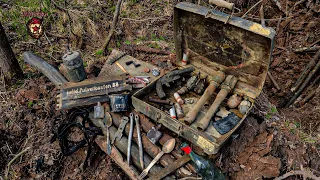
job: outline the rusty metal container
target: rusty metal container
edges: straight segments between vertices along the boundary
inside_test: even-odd
[[[237,17],[231,17],[227,14],[198,5],[186,2],[181,2],[176,5],[174,9],[174,32],[175,48],[177,55],[177,66],[182,67],[182,59],[183,53],[188,52],[188,66],[194,66],[196,70],[207,77],[212,80],[217,73],[222,72],[226,75],[232,75],[238,78],[238,80],[230,95],[235,94],[241,95],[247,100],[251,102],[251,106],[245,114],[241,115],[241,120],[227,133],[221,134],[210,124],[208,128],[204,131],[200,131],[194,126],[206,113],[206,109],[202,109],[196,118],[194,122],[190,125],[185,124],[183,120],[172,119],[169,114],[161,110],[148,101],[147,97],[155,92],[156,81],[154,81],[144,88],[135,93],[132,97],[132,103],[136,110],[146,115],[156,122],[161,124],[186,140],[203,149],[206,154],[216,154],[221,147],[245,119],[253,105],[254,101],[261,92],[266,78],[273,48],[275,33],[273,29],[261,26],[260,24]],[[175,102],[173,95],[180,87],[170,87],[165,90],[171,101]],[[193,108],[194,104],[183,104],[183,110],[186,114]],[[196,102],[201,96],[194,93],[191,95],[181,95],[182,98],[194,98]],[[221,89],[217,88],[213,96]],[[215,97],[208,101],[212,103]],[[223,100],[226,104],[227,99]]]

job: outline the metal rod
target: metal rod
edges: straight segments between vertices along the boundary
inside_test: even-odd
[[[141,136],[140,125],[139,120],[139,116],[137,115],[135,115],[135,121],[137,130],[138,144],[139,148],[140,164],[142,168],[144,168],[143,155],[143,148]]]
[[[130,159],[131,153],[130,155],[131,151],[131,144],[133,132],[133,128],[134,124],[133,125],[134,119],[134,114],[132,113],[130,113],[130,129],[128,139],[127,155],[127,162],[129,166],[130,164]]]

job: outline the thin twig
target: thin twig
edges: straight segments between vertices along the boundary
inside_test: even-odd
[[[122,0],[118,0],[115,12],[114,11],[114,15],[111,27],[109,33],[109,34],[106,39],[102,49],[103,51],[104,52],[105,52],[108,46],[112,36],[116,29],[116,24],[117,26],[118,19],[120,12],[120,11]]]
[[[19,153],[11,160],[10,161],[7,166],[7,168],[5,174],[5,179],[8,179],[8,176],[10,168],[13,162],[18,158],[25,153],[30,149],[32,148],[30,147],[28,147],[26,148]]]
[[[48,37],[47,36],[45,32],[44,31],[44,35],[47,41],[49,42],[50,46],[52,46],[52,44]]]
[[[302,175],[304,179],[308,178],[315,179],[315,180],[320,178],[316,176],[311,172],[302,170],[298,170],[296,171],[291,171],[283,175],[276,178],[274,179],[277,180],[282,180],[287,178],[288,177],[295,175]]]
[[[261,18],[257,16],[251,15],[249,15],[245,18],[257,20],[261,20]],[[280,19],[278,18],[273,18],[269,19],[265,19],[265,21],[277,21]],[[281,20],[285,20],[290,18],[294,18],[294,16],[291,16],[287,17],[281,18]]]
[[[260,1],[253,5],[241,18],[243,18],[255,7],[263,1],[264,0],[260,0]]]
[[[157,20],[157,19],[161,20],[161,19],[165,20],[166,17],[169,17],[167,16],[161,16],[159,17],[150,18],[142,19],[138,19],[126,18],[120,17],[120,19],[125,20],[133,21],[140,22],[152,20]]]
[[[278,33],[280,25],[282,18],[280,14],[280,16],[277,24],[276,31]]]
[[[11,154],[13,154],[7,142],[6,140],[6,145]]]

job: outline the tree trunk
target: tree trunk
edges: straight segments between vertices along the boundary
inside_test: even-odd
[[[17,79],[23,77],[23,73],[21,68],[10,46],[9,42],[7,38],[4,30],[0,21],[0,69],[2,72],[2,73],[4,76],[5,81],[10,84],[13,79]]]

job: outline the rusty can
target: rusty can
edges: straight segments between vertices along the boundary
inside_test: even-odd
[[[183,110],[180,104],[179,103],[175,103],[174,107],[175,106],[176,113],[178,118],[183,118],[184,116]]]
[[[62,57],[63,63],[66,73],[67,79],[72,82],[79,82],[87,78],[87,75],[84,68],[83,61],[81,57],[79,52],[75,51],[71,52],[68,52]]]

